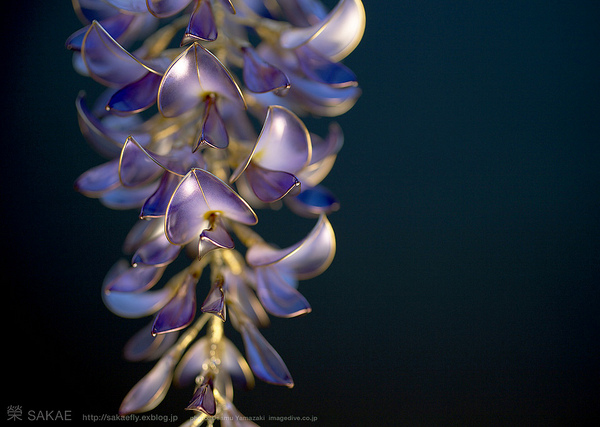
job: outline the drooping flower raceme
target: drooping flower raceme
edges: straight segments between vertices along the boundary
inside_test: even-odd
[[[123,415],[151,410],[162,401],[171,384],[194,386],[185,408],[196,413],[185,425],[197,425],[219,419],[223,425],[254,425],[241,417],[233,403],[233,388],[252,388],[255,376],[268,383],[293,387],[293,378],[281,357],[259,330],[269,324],[269,316],[292,317],[309,313],[312,307],[298,289],[299,281],[314,277],[328,268],[335,254],[335,237],[328,216],[340,207],[336,196],[321,184],[331,169],[344,140],[341,128],[333,121],[326,136],[309,132],[302,117],[335,117],[348,111],[361,95],[355,74],[341,62],[359,43],[365,27],[365,12],[361,0],[341,0],[330,12],[317,0],[72,0],[83,27],[71,35],[65,44],[73,53],[74,69],[105,87],[103,93],[90,103],[85,93],[78,94],[76,105],[80,128],[87,142],[105,158],[104,162],[82,174],[75,182],[75,189],[112,209],[136,209],[140,218],[125,238],[124,250],[132,257],[119,260],[104,278],[103,299],[109,310],[125,318],[152,317],[151,321],[126,344],[125,355],[129,360],[156,360],[155,367],[130,390],[118,411]],[[259,219],[258,210],[287,205],[291,214],[316,219],[316,225],[303,240],[283,249],[264,240],[254,229]],[[226,320],[242,335],[243,353],[223,333]],[[190,259],[183,270],[165,274],[179,257]]]

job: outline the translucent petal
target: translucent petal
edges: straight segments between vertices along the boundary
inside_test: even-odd
[[[127,133],[126,132],[114,131],[101,122],[97,117],[96,118],[86,104],[84,92],[80,92],[76,101],[76,107],[78,115],[79,126],[83,135],[95,151],[99,152],[103,156],[111,158],[119,155],[123,144],[131,132]]]
[[[256,224],[257,217],[245,201],[226,184],[215,176],[202,169],[192,169],[183,179],[175,191],[167,209],[165,223],[165,228],[167,236],[172,243],[182,245],[188,243],[198,236],[204,228],[209,217],[214,213],[218,213],[235,221],[251,225]]]
[[[114,15],[119,12],[114,7],[104,2],[99,2],[96,0],[72,0],[74,10],[82,23],[87,24],[91,23],[94,20],[102,20]]]
[[[224,272],[225,283],[225,287],[227,294],[227,304],[231,304],[235,305],[236,309],[241,310],[245,317],[258,327],[265,327],[270,324],[270,320],[262,305],[254,293],[244,281],[237,275],[235,275],[226,269]],[[233,319],[233,310],[231,316]]]
[[[131,390],[124,399],[119,409],[119,414],[124,415],[149,411],[154,408],[162,401],[170,386],[172,379],[172,375],[175,364],[174,358],[169,356],[163,356],[157,363]]]
[[[311,154],[310,136],[303,122],[292,112],[284,107],[276,106],[271,106],[268,110],[264,123],[255,148],[253,161],[267,169],[284,171],[294,173],[300,170],[310,162]]]
[[[213,392],[213,382],[211,377],[206,377],[203,382],[199,385],[195,391],[192,399],[186,408],[188,410],[193,410],[200,411],[212,416],[216,414],[216,404]]]
[[[299,172],[297,177],[303,183],[303,188],[315,187],[326,177],[333,167],[337,157],[336,153],[329,156],[316,163],[312,163],[306,168]]]
[[[123,246],[123,253],[134,253],[141,245],[164,232],[164,222],[159,220],[152,219],[150,220],[143,220],[137,221],[126,236]]]
[[[234,243],[231,237],[222,223],[221,219],[219,217],[215,217],[211,222],[211,227],[202,231],[200,235],[199,246],[199,251],[198,258],[201,258],[212,250],[220,248],[228,248],[230,249],[234,247]]]
[[[281,199],[289,193],[296,194],[300,189],[300,182],[293,174],[285,172],[267,170],[251,163],[246,170],[246,175],[249,183],[256,196],[262,201],[268,203],[274,202]]]
[[[132,258],[132,264],[135,266],[141,266],[145,265],[158,267],[167,265],[177,258],[181,249],[180,246],[171,244],[163,233],[158,235],[158,236],[139,247]]]
[[[204,144],[217,149],[223,149],[228,147],[229,139],[227,129],[225,124],[218,110],[214,97],[209,96],[206,101],[205,111],[202,122],[200,136],[194,150],[195,151],[202,145]]]
[[[295,51],[299,61],[299,65],[306,76],[313,80],[336,87],[358,86],[356,75],[349,68],[338,62],[333,62],[326,58],[315,52],[306,45],[298,47]]]
[[[132,266],[124,259],[120,259],[115,263],[113,264],[105,276],[102,285],[103,293],[108,284]]]
[[[145,202],[141,210],[140,217],[144,219],[161,217],[165,215],[168,204],[181,179],[179,176],[168,173],[164,173],[160,181],[159,187],[157,189]]]
[[[162,76],[148,71],[141,79],[127,85],[116,92],[109,101],[106,108],[116,114],[129,114],[138,113],[147,109],[153,105],[156,101],[159,86]]]
[[[208,337],[204,336],[193,343],[183,356],[178,364],[174,374],[174,382],[179,386],[187,386],[192,384],[197,376],[202,372],[203,366],[209,359],[210,343]]]
[[[345,87],[335,87],[307,79],[295,77],[292,82],[292,87],[288,96],[301,105],[302,108],[314,114],[329,117],[334,117],[345,113],[354,105],[362,93],[362,90],[358,87],[351,86]]]
[[[113,292],[137,292],[148,289],[154,286],[162,276],[165,269],[158,266],[141,265],[136,267],[130,267],[105,286],[104,293]]]
[[[284,249],[278,249],[266,244],[257,244],[250,247],[246,254],[246,258],[249,264],[254,267],[265,266],[276,263],[294,271],[298,279],[305,279],[313,277],[319,274],[327,268],[332,261],[335,254],[335,237],[333,229],[325,215],[321,215],[316,225],[306,237],[296,244]]]
[[[90,76],[99,82],[107,86],[120,87],[124,86],[141,78],[151,69],[124,49],[96,20],[91,25],[84,38],[81,50],[83,60],[89,72]]]
[[[290,86],[290,82],[285,73],[262,59],[251,46],[242,48],[244,61],[243,68],[243,76],[246,86],[250,91],[260,93],[274,91],[279,94],[284,94]]]
[[[359,43],[363,35],[366,23],[366,17],[364,7],[361,0],[341,0],[322,22],[310,27],[288,29],[281,34],[280,43],[282,47],[291,49],[306,44],[319,53],[333,61],[339,61],[348,55]]]
[[[320,138],[319,136],[312,134],[311,137],[312,152],[311,165],[317,164],[326,158],[336,154],[339,152],[344,144],[344,134],[339,124],[334,122],[329,125],[329,132],[326,138]]]
[[[266,169],[294,173],[300,170],[310,162],[311,154],[310,136],[304,124],[292,111],[280,106],[274,105],[269,107],[261,132],[255,145],[245,162],[241,163],[231,176],[231,182],[236,181],[251,161]]]
[[[303,295],[294,288],[296,287],[288,282],[296,282],[292,275],[286,274],[274,266],[268,266],[266,267],[259,267],[256,269],[257,285],[257,293],[260,300],[263,305],[268,312],[276,316],[285,318],[298,316],[304,314],[310,313],[311,309],[310,305]]]
[[[127,187],[133,187],[145,184],[155,180],[165,171],[154,159],[161,158],[145,150],[132,137],[128,137],[122,149],[119,161],[119,177],[122,184]]]
[[[163,18],[171,16],[176,14],[186,8],[190,4],[191,0],[147,0],[147,7],[150,12],[156,17]]]
[[[178,337],[178,333],[163,334],[152,336],[151,331],[152,323],[149,323],[130,338],[127,342],[124,348],[124,356],[127,361],[144,361],[155,360],[161,356],[174,344]]]
[[[175,59],[164,75],[158,91],[158,107],[162,115],[166,117],[174,117],[182,114],[194,108],[210,94],[216,94],[219,102],[227,101],[236,105],[240,108],[245,108],[245,104],[240,90],[228,71],[214,55],[198,43],[194,43]]]
[[[197,278],[189,273],[183,280],[172,299],[159,311],[155,319],[152,329],[152,334],[158,334],[165,333],[182,329],[186,327],[193,321],[196,311],[196,288]]]
[[[158,181],[150,184],[133,188],[127,188],[120,186],[103,194],[99,199],[103,205],[112,209],[121,210],[139,208],[144,204],[145,200],[155,192],[158,186]]]
[[[213,284],[209,293],[203,303],[200,310],[204,313],[210,313],[216,315],[224,321],[226,320],[225,297],[223,290],[223,279],[219,278]]]
[[[285,364],[279,355],[275,350],[260,333],[256,327],[251,323],[246,323],[242,325],[240,332],[242,336],[247,360],[255,375],[262,380],[269,383],[279,385],[284,385],[291,388],[294,384],[291,376]]]
[[[147,13],[148,9],[146,5],[146,0],[102,0],[105,2],[123,11],[133,12],[140,13]]]
[[[333,193],[323,186],[307,187],[298,195],[296,197],[286,198],[285,201],[288,207],[297,214],[304,217],[317,217],[322,214],[329,214],[338,210],[339,210],[340,204],[338,199]]]
[[[282,9],[285,16],[289,22],[296,26],[305,27],[315,24],[323,20],[326,16],[328,11],[327,11],[322,3],[318,0],[297,0],[293,1],[278,2],[278,4]]]
[[[116,40],[119,40],[120,36],[124,34],[135,17],[133,15],[117,14],[100,21],[101,26]],[[89,29],[89,25],[72,34],[66,41],[66,47],[71,50],[80,51],[84,40],[85,35]]]
[[[230,374],[235,385],[241,388],[250,389],[254,387],[254,377],[251,369],[245,359],[233,343],[229,340],[225,338],[223,343],[225,344],[221,359],[221,367]]]
[[[218,35],[217,27],[209,0],[197,0],[197,4],[194,10],[191,14],[190,19],[183,38],[182,44],[184,44],[194,40],[215,41]]]
[[[94,167],[85,172],[77,178],[74,184],[75,189],[88,197],[99,197],[107,192],[120,186],[118,170],[118,166],[119,162],[116,158],[110,161]]]
[[[122,317],[129,318],[138,318],[150,315],[161,309],[172,297],[172,291],[168,288],[164,288],[156,291],[152,290],[138,293],[128,292],[103,292],[103,299],[106,306],[114,313]]]

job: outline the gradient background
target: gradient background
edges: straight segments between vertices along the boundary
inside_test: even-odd
[[[587,418],[599,419],[600,175],[599,9],[596,1],[472,1],[366,2],[368,25],[362,44],[345,62],[356,72],[365,92],[354,109],[340,118],[347,140],[326,185],[342,199],[342,210],[329,217],[337,233],[338,251],[334,263],[322,276],[302,283],[300,289],[313,306],[313,313],[300,319],[276,320],[265,335],[285,360],[297,384],[290,390],[259,383],[253,392],[238,392],[234,402],[246,416],[317,416],[319,425],[544,425],[578,425]],[[152,365],[125,362],[120,355],[123,344],[144,323],[117,318],[102,305],[99,289],[106,270],[118,259],[123,238],[135,220],[136,213],[111,211],[71,190],[74,179],[103,160],[85,144],[77,125],[74,101],[79,89],[95,90],[96,84],[74,73],[63,41],[81,26],[67,0],[2,6],[3,73],[3,247],[5,354],[5,406],[20,405],[24,411],[70,411],[76,425],[85,414],[114,415],[127,391]],[[191,390],[173,390],[154,414],[184,417]],[[266,230],[282,247],[311,229],[311,220]],[[267,225],[272,215],[258,213]]]

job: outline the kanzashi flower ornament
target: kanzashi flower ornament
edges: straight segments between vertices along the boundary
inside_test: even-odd
[[[256,425],[234,407],[234,390],[253,388],[255,379],[291,388],[295,383],[284,359],[260,331],[270,325],[270,316],[289,318],[311,313],[311,303],[299,292],[299,284],[326,271],[336,252],[335,234],[328,217],[341,206],[335,195],[323,185],[345,140],[341,127],[332,121],[326,136],[311,132],[305,124],[305,116],[334,117],[349,111],[361,94],[356,75],[341,62],[359,43],[365,29],[365,14],[361,0],[342,0],[330,11],[318,0],[73,0],[74,9],[83,26],[66,39],[66,47],[73,52],[73,68],[105,88],[92,102],[82,91],[75,102],[79,126],[85,139],[105,160],[76,178],[74,189],[112,209],[134,210],[138,218],[122,245],[126,258],[118,259],[102,281],[102,297],[107,308],[123,318],[149,318],[144,327],[126,343],[124,354],[131,361],[156,361],[154,367],[132,387],[118,410],[123,415],[151,410],[161,403],[172,385],[192,388],[188,401],[180,406],[195,415],[182,425]],[[315,218],[315,225],[300,242],[283,248],[260,237],[260,216],[263,209],[278,209],[281,215]],[[224,322],[229,322],[241,338],[243,353],[225,335]]]

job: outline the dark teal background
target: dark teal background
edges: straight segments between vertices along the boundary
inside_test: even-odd
[[[339,119],[347,139],[326,185],[340,197],[343,209],[329,217],[337,234],[338,252],[333,264],[322,276],[302,283],[300,289],[313,306],[313,313],[300,319],[276,320],[264,334],[283,357],[297,385],[290,390],[259,383],[253,392],[237,392],[234,402],[246,416],[317,416],[319,425],[497,426],[572,426],[599,417],[600,399],[599,329],[600,277],[600,27],[597,1],[367,1],[368,24],[362,43],[346,62],[356,73],[364,91],[356,107]],[[5,406],[20,405],[25,410],[70,410],[77,425],[85,414],[115,414],[124,395],[152,365],[126,362],[121,357],[122,344],[144,323],[117,318],[103,306],[99,291],[105,272],[120,255],[121,244],[137,213],[111,211],[71,189],[76,176],[103,160],[85,144],[77,125],[74,101],[79,89],[96,90],[96,84],[74,73],[64,40],[81,26],[67,1],[23,3],[3,9],[2,188],[4,306]],[[293,242],[312,227],[312,221],[268,223],[280,216],[259,213],[261,230],[283,246]],[[182,422],[192,390],[173,390],[153,413],[177,416]]]

